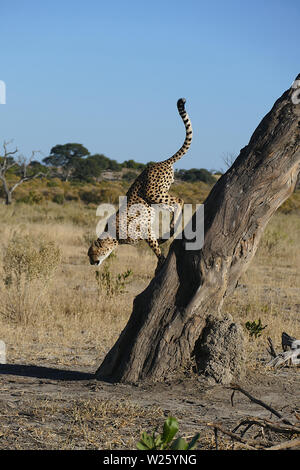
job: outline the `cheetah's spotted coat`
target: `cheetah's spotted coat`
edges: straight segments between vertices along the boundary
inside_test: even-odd
[[[175,214],[176,209],[183,207],[183,200],[169,195],[168,191],[174,180],[174,175],[173,164],[181,158],[186,153],[190,146],[192,139],[192,128],[190,120],[185,108],[185,99],[179,99],[177,103],[177,107],[186,129],[186,135],[185,140],[182,146],[173,156],[166,160],[146,167],[143,171],[136,179],[126,194],[127,198],[127,218],[122,217],[122,209],[117,212],[114,219],[115,237],[109,236],[105,238],[100,237],[92,243],[88,251],[91,264],[98,265],[120,244],[134,244],[143,239],[142,232],[146,231],[146,240],[158,258],[158,267],[160,267],[164,260],[158,241],[152,227],[153,227],[154,209],[150,206],[157,203]],[[130,223],[134,222],[135,215],[130,214],[130,208],[139,203],[141,206],[143,217],[139,217],[139,225],[136,226],[136,232],[129,231],[125,238],[122,234],[126,233]],[[105,231],[109,228],[107,224]],[[173,227],[175,218],[173,217]]]

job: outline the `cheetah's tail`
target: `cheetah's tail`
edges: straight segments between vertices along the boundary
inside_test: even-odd
[[[186,100],[184,98],[180,98],[177,102],[177,107],[180,115],[184,123],[186,130],[186,135],[185,140],[183,144],[179,150],[171,157],[164,161],[169,162],[173,164],[183,156],[188,150],[191,144],[193,131],[192,132],[192,127],[190,119],[186,111],[185,110],[185,104]]]

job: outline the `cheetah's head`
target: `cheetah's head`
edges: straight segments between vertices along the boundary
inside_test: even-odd
[[[110,254],[116,247],[118,243],[115,239],[108,237],[109,238],[98,239],[92,243],[88,251],[88,255],[90,260],[90,264],[99,266]]]

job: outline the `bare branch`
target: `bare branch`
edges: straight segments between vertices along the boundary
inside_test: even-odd
[[[21,184],[25,182],[39,177],[45,176],[47,175],[39,171],[39,173],[29,176],[22,177],[19,181],[14,184],[10,190],[12,192]]]
[[[3,156],[4,158],[7,157],[11,156],[17,153],[18,151],[17,146],[14,151],[10,151],[10,153],[7,149],[7,148],[12,142],[12,140],[8,141],[4,141],[3,146],[4,152],[4,156]]]
[[[232,432],[225,429],[218,423],[202,423],[209,427],[211,427],[217,430],[218,430],[224,434],[227,435],[234,440],[237,441],[242,444],[248,449],[254,450],[261,449],[263,448],[263,444],[260,442],[249,439],[247,440],[239,436]]]
[[[277,354],[275,350],[273,345],[272,340],[269,336],[267,339],[269,345],[269,349],[267,349],[268,353],[274,358],[278,355]]]
[[[3,145],[4,153],[0,162],[0,177],[6,197],[6,203],[9,204],[11,203],[12,194],[15,189],[21,184],[25,182],[36,178],[42,176],[47,176],[41,172],[31,175],[27,175],[28,169],[36,153],[40,153],[40,151],[33,150],[29,159],[20,154],[17,157],[17,159],[13,159],[13,155],[15,155],[18,151],[17,147],[15,150],[11,151],[8,150],[8,145],[10,145],[11,141],[4,141]],[[6,179],[6,174],[8,170],[15,166],[19,166],[19,172],[20,176],[18,181],[10,187],[9,186]]]
[[[235,432],[242,426],[247,426],[247,430],[243,431],[243,436],[251,426],[255,425],[271,430],[271,431],[286,434],[300,434],[300,426],[291,425],[274,423],[272,421],[256,417],[247,417],[242,419],[239,423],[231,432]]]
[[[300,449],[300,439],[296,439],[288,441],[275,445],[271,447],[264,449],[267,450],[281,450],[290,448],[299,447]]]
[[[247,439],[244,437],[246,430],[240,435],[236,434],[236,430],[243,425],[247,425],[247,430],[249,430],[251,426],[256,425],[264,429],[268,429],[273,432],[281,434],[300,434],[300,428],[292,425],[291,426],[287,425],[283,426],[278,424],[275,424],[270,421],[255,417],[244,418],[232,431],[225,429],[222,425],[218,423],[200,422],[200,424],[213,428],[215,437],[215,439],[218,431],[230,437],[233,441],[237,441],[241,445],[250,450],[264,449],[265,450],[278,450],[296,447],[300,446],[300,439],[293,439],[270,447],[264,442],[249,438]]]
[[[251,401],[263,407],[272,413],[279,418],[286,424],[292,425],[292,424],[289,420],[285,418],[278,412],[270,406],[266,404],[262,401],[258,399],[255,398],[246,391],[236,384],[231,384],[230,388],[234,391],[231,397],[231,401],[233,404],[233,396],[235,391],[239,391],[249,398],[250,400]]]

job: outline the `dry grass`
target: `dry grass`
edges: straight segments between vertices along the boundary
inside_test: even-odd
[[[135,448],[135,444],[139,439],[142,430],[141,419],[151,427],[160,424],[164,415],[162,410],[158,407],[141,407],[132,403],[125,399],[115,400],[103,400],[95,398],[89,399],[75,399],[68,402],[61,398],[46,398],[38,397],[33,406],[27,399],[23,400],[21,406],[13,409],[4,404],[0,405],[1,422],[0,443],[2,437],[9,441],[9,449],[46,449],[50,450],[57,449],[63,450],[94,449],[102,449]],[[126,428],[126,437],[123,436]]]
[[[277,212],[266,229],[254,260],[245,274],[240,280],[239,285],[232,297],[225,302],[224,308],[232,314],[236,320],[244,325],[246,321],[256,321],[260,318],[263,325],[267,325],[260,338],[248,340],[248,358],[250,363],[254,364],[255,360],[266,347],[266,337],[270,336],[279,347],[281,343],[281,333],[285,331],[292,336],[300,337],[300,269],[300,219],[299,214],[285,214]]]
[[[7,361],[11,363],[52,365],[91,371],[97,368],[102,358],[118,338],[130,315],[134,297],[146,287],[153,275],[156,265],[156,260],[150,249],[143,242],[139,247],[119,246],[115,256],[106,262],[112,282],[116,282],[118,274],[131,270],[124,289],[113,293],[106,289],[99,288],[99,278],[86,259],[89,240],[94,237],[97,222],[95,206],[85,206],[80,201],[59,205],[49,202],[38,205],[16,204],[10,207],[0,206],[0,217],[2,221],[0,228],[1,245],[0,262],[0,338],[7,344]],[[25,399],[13,410],[0,403],[1,409],[2,434],[11,448],[74,448],[134,448],[142,429],[152,430],[164,422],[164,414],[160,408],[135,405],[127,400],[75,399],[66,404],[66,400],[38,397],[29,414]],[[266,338],[270,335],[276,347],[280,345],[282,330],[300,339],[300,216],[295,213],[284,214],[278,212],[270,222],[255,258],[232,297],[226,300],[223,308],[244,326],[246,322],[260,319],[266,327],[259,338],[250,338],[246,330],[248,367],[253,368],[262,367],[259,359],[266,349]],[[17,276],[14,262],[22,258],[23,269],[20,281]],[[207,435],[206,448],[213,448],[211,433]]]
[[[1,243],[0,286],[2,294],[0,300],[0,316],[1,338],[6,342],[11,361],[34,355],[30,344],[43,342],[43,353],[46,358],[49,344],[49,357],[57,356],[57,362],[65,364],[67,359],[59,350],[71,350],[69,359],[73,363],[73,344],[77,349],[96,348],[98,357],[103,355],[116,339],[128,319],[135,294],[144,288],[151,278],[155,267],[155,260],[149,249],[143,245],[137,247],[119,247],[117,254],[108,264],[112,281],[116,282],[117,275],[132,270],[124,289],[117,295],[111,295],[104,289],[100,289],[95,270],[88,264],[87,251],[90,238],[95,236],[95,228],[97,223],[96,210],[90,210],[79,203],[68,204],[63,207],[52,203],[45,205],[35,205],[31,206],[18,204],[11,207],[0,206],[0,216],[3,222],[0,228]],[[42,240],[46,240],[62,259],[53,277],[47,278],[42,271],[50,268],[50,259],[39,264],[38,257]],[[15,277],[9,285],[8,280],[9,263],[18,262],[23,249],[27,254],[22,261],[26,265],[23,270],[36,268],[39,274],[35,278],[16,281]],[[142,252],[144,264],[135,262]],[[15,307],[19,308],[18,313],[13,314]],[[36,247],[36,254],[31,247]]]
[[[14,360],[34,352],[25,345],[43,341],[45,356],[48,344],[51,358],[56,346],[73,350],[73,345],[77,348],[94,348],[100,357],[112,346],[125,324],[132,309],[133,299],[149,282],[153,275],[156,259],[145,243],[136,247],[120,246],[112,259],[106,263],[111,282],[115,284],[118,274],[133,271],[125,282],[125,288],[112,292],[102,288],[94,268],[89,265],[86,254],[89,242],[93,238],[97,221],[95,210],[74,202],[61,206],[51,203],[31,206],[19,204],[10,207],[0,206],[2,248],[0,270],[0,283],[1,287],[0,312],[1,337],[8,345]],[[226,301],[224,308],[244,325],[248,321],[261,320],[267,327],[260,338],[249,341],[249,349],[255,355],[259,351],[266,336],[271,336],[279,344],[282,330],[300,338],[299,314],[300,310],[300,235],[300,215],[276,213],[268,226],[254,261],[240,282],[240,286],[231,298]],[[23,280],[17,278],[17,264],[23,263]],[[56,361],[65,361],[67,357],[55,351]]]

